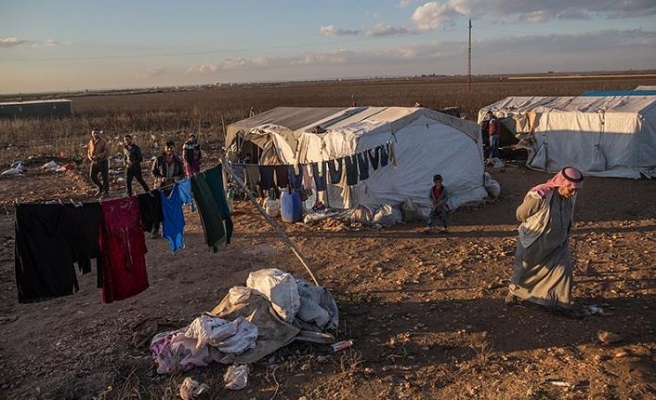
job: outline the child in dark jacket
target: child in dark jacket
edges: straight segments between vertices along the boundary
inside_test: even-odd
[[[436,218],[438,218],[442,222],[443,228],[440,233],[448,233],[447,207],[448,195],[446,188],[442,184],[443,180],[441,175],[437,174],[433,178],[434,184],[431,189],[429,195],[432,205],[432,209],[429,215],[425,232],[428,233],[432,232],[432,228]]]

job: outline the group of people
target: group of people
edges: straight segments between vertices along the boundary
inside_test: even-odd
[[[163,188],[185,177],[189,177],[200,172],[202,153],[196,135],[191,133],[183,145],[182,159],[177,155],[174,141],[167,141],[162,153],[153,160],[151,171],[154,178],[154,188]],[[109,194],[109,147],[107,142],[102,136],[103,130],[95,128],[90,132],[92,137],[88,144],[87,151],[87,156],[91,163],[90,172],[90,178],[97,187],[96,196],[105,196]],[[132,135],[126,134],[123,138],[122,150],[125,161],[125,172],[126,196],[133,195],[132,183],[135,178],[145,192],[151,191],[142,174],[143,155],[141,149],[132,139]]]
[[[584,177],[580,171],[572,167],[565,167],[549,180],[530,189],[525,196],[522,203],[516,210],[516,218],[520,223],[515,255],[514,269],[505,303],[510,306],[526,302],[548,307],[555,311],[575,318],[582,317],[582,312],[572,306],[573,267],[568,246],[569,234],[573,224],[574,208],[578,192],[582,188]],[[448,193],[443,184],[443,177],[438,174],[433,177],[433,185],[429,194],[432,205],[426,229],[427,234],[431,232],[435,221],[439,219],[443,226],[442,233],[448,233]]]

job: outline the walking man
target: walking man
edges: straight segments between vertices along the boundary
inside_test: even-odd
[[[88,158],[91,162],[90,173],[90,177],[92,181],[98,188],[94,196],[103,196],[108,195],[109,191],[108,163],[109,149],[106,140],[101,137],[103,131],[95,127],[91,132],[92,139],[88,142]],[[97,179],[99,174],[101,176],[101,180]]]
[[[123,151],[126,165],[125,170],[125,177],[127,193],[127,197],[132,195],[132,181],[134,177],[142,187],[146,193],[150,191],[142,176],[141,162],[143,161],[142,153],[140,147],[132,142],[132,137],[128,134],[124,136],[124,144]]]

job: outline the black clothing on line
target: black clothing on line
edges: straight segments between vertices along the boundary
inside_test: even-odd
[[[339,184],[341,180],[342,176],[343,168],[343,158],[340,158],[336,160],[328,160],[328,166],[331,184]]]
[[[344,157],[346,173],[346,182],[349,186],[358,184],[358,175],[357,158],[356,154],[351,156]]]

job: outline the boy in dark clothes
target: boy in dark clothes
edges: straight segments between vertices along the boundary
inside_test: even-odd
[[[429,216],[425,232],[428,233],[432,232],[433,225],[436,218],[439,218],[442,223],[443,227],[442,231],[439,233],[448,233],[447,207],[448,195],[446,188],[442,184],[443,179],[441,175],[437,174],[433,177],[434,184],[431,189],[429,195],[432,205],[432,209]]]

